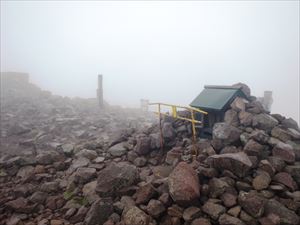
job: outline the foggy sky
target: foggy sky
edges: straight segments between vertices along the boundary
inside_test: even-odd
[[[94,97],[96,93],[97,74],[104,74],[104,97],[111,104],[120,104],[126,106],[138,106],[140,98],[170,103],[187,105],[202,91],[204,84],[229,85],[238,82],[248,83],[254,96],[262,96],[264,90],[272,90],[274,100],[272,111],[299,120],[299,1],[262,1],[252,1],[213,2],[197,1],[187,2],[181,1],[147,2],[115,2],[93,1],[89,2],[53,1],[45,2],[1,1],[1,71],[10,71],[29,72],[32,82],[53,93],[67,96]]]

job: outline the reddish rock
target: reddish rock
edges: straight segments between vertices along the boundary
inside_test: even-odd
[[[264,146],[255,141],[251,139],[246,143],[246,145],[244,147],[244,151],[247,155],[252,156],[259,156],[261,155],[263,150],[264,150]]]
[[[271,181],[271,178],[267,172],[261,171],[263,172],[261,172],[254,178],[252,182],[252,187],[253,185],[254,189],[259,190],[267,189]]]
[[[295,182],[290,174],[285,172],[279,172],[281,173],[277,173],[273,178],[273,181],[277,182],[284,185],[290,189],[290,190],[294,191],[298,189],[296,182]]]
[[[30,206],[26,198],[21,197],[14,200],[10,201],[9,201],[5,203],[5,206],[11,210],[16,212],[19,213],[33,213],[36,208],[37,204],[31,205]]]
[[[190,204],[195,201],[200,197],[200,188],[199,179],[197,174],[193,168],[186,163],[184,162],[180,162],[175,168],[169,176],[168,181],[169,191],[171,196],[173,200],[179,204],[186,205],[186,204]]]
[[[158,200],[152,199],[148,204],[146,209],[149,215],[150,215],[155,218],[159,218],[166,209],[165,208],[163,204]]]
[[[184,212],[183,208],[179,207],[179,206],[174,204],[173,206],[172,204],[172,206],[168,208],[168,215],[173,216],[171,217],[176,217],[181,218],[183,215],[183,210]]]
[[[268,160],[261,160],[259,164],[259,169],[268,173],[271,178],[274,175],[275,171],[275,169]]]
[[[225,192],[221,197],[222,200],[224,205],[229,208],[237,204],[237,196],[231,193],[227,192]]]
[[[274,214],[279,216],[280,220],[280,224],[291,225],[299,225],[300,221],[300,219],[299,217],[294,211],[290,210],[287,208],[285,206],[274,199],[270,199],[272,200],[268,200],[265,206],[265,215]]]
[[[213,220],[218,220],[219,216],[226,212],[226,208],[223,206],[209,201],[207,202],[203,205],[201,209],[202,209],[202,211],[209,215]]]
[[[184,220],[189,222],[197,218],[201,215],[201,209],[197,207],[192,206],[184,210],[183,214],[183,218]]]
[[[208,184],[209,186],[209,190],[210,194],[209,194],[211,198],[217,198],[223,194],[226,190],[226,189],[230,187],[230,185],[226,182],[223,180],[219,178],[211,178]]]
[[[242,207],[249,215],[254,217],[257,218],[263,215],[264,211],[264,206],[265,204],[264,199],[263,199],[257,195],[252,193],[240,192],[238,199],[239,204],[242,206]]]
[[[274,147],[272,151],[272,155],[281,159],[288,163],[292,163],[295,162],[295,153],[292,146],[289,145],[281,142]]]
[[[137,190],[136,197],[136,204],[143,204],[148,203],[148,201],[152,198],[153,198],[156,193],[155,189],[154,188],[151,184],[147,184],[143,186],[142,186]]]
[[[270,214],[265,217],[259,219],[260,224],[263,225],[279,225],[280,223],[280,217],[278,215],[274,214]]]

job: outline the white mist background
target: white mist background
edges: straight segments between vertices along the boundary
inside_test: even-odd
[[[141,98],[168,103],[187,105],[198,95],[206,84],[225,85],[241,82],[248,84],[254,96],[262,96],[265,90],[273,91],[274,102],[271,111],[299,120],[299,1],[214,1],[210,2],[200,1],[187,2],[183,1],[142,2],[116,1],[109,2],[101,1],[66,1],[62,2],[56,1],[1,1],[1,71],[9,71],[26,72],[30,74],[31,81],[44,89],[63,96],[95,97],[97,85],[97,74],[104,74],[104,98],[111,104],[134,107],[138,107]]]

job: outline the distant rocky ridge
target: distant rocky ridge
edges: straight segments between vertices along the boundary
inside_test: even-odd
[[[250,102],[238,97],[232,102],[230,109],[226,112],[224,122],[215,124],[212,139],[199,139],[194,147],[191,138],[191,127],[189,123],[166,117],[162,122],[164,149],[160,148],[160,135],[158,125],[150,114],[144,114],[136,110],[107,107],[106,111],[100,112],[95,101],[91,100],[62,98],[43,91],[26,81],[17,79],[1,90],[0,212],[0,224],[17,225],[23,224],[32,225],[58,225],[62,224],[91,225],[103,224],[108,225],[246,225],[296,225],[300,223],[300,131],[296,122],[292,119],[266,112],[260,103],[253,95]],[[243,84],[239,84],[249,97],[251,89]],[[196,146],[197,156],[193,155]]]

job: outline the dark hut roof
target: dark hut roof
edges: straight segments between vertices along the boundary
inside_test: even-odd
[[[231,86],[216,86],[208,85],[210,86],[205,86],[203,91],[194,99],[190,105],[190,106],[202,109],[202,110],[211,111],[219,111],[226,110],[226,109],[236,97],[241,97],[247,99],[246,95],[242,92],[240,88],[236,88]]]

